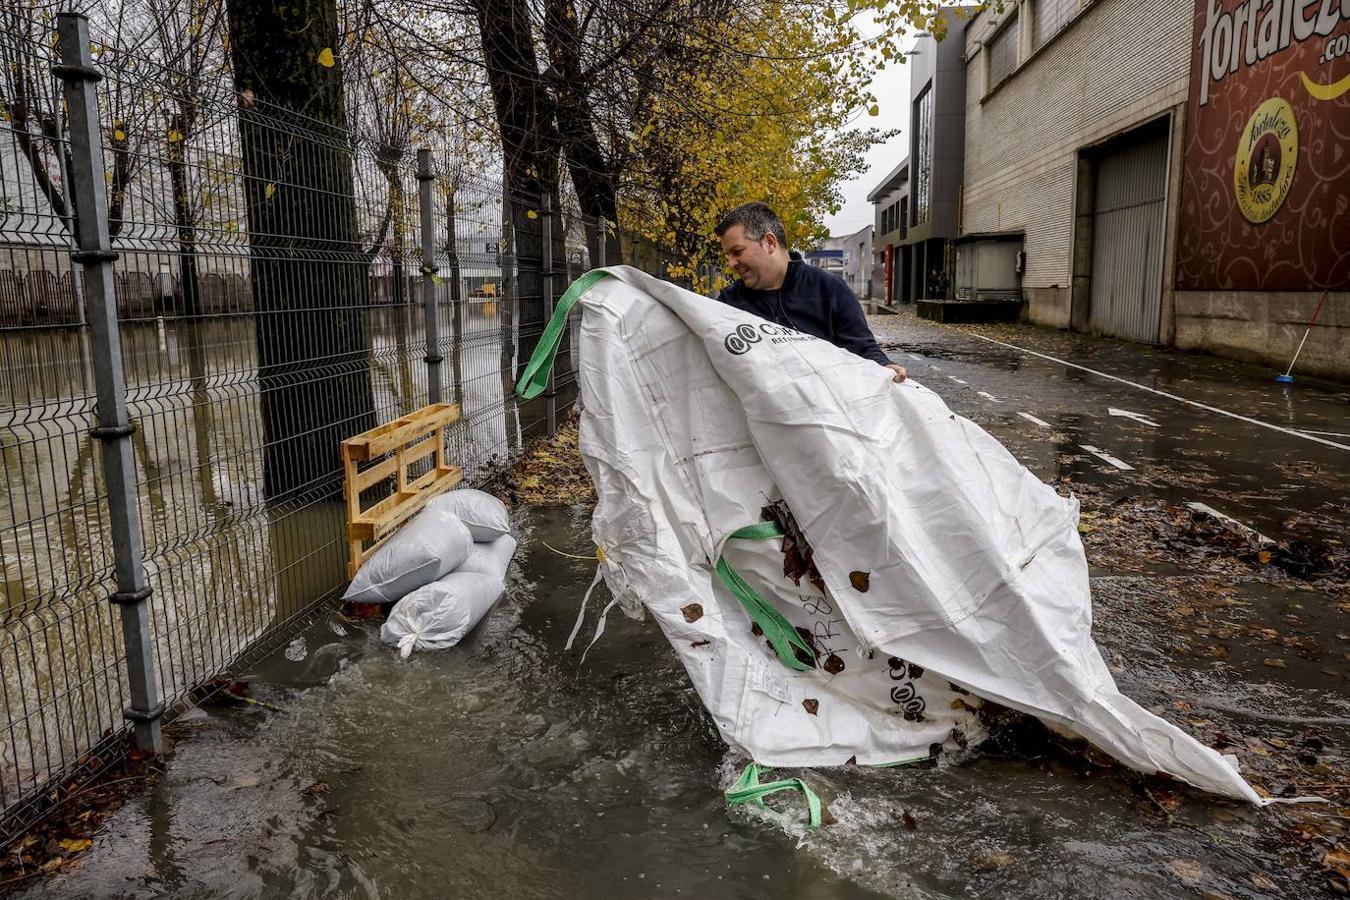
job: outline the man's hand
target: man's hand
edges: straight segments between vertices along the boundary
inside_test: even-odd
[[[903,366],[892,363],[886,365],[886,368],[893,370],[895,374],[893,379],[895,383],[899,383],[905,381],[907,377],[907,371]]]

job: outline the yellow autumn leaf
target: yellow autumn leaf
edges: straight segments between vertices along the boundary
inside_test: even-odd
[[[68,838],[60,840],[60,845],[63,850],[72,853],[76,853],[81,852],[90,848],[93,842],[89,839],[77,839]]]
[[[533,210],[529,210],[526,214],[528,218],[532,220],[538,218],[538,213]]]
[[[336,61],[333,52],[331,48],[325,46],[320,52],[317,59],[318,63],[323,66],[329,68],[333,67]]]
[[[125,131],[119,128],[114,131],[114,139],[118,141],[126,141],[126,135]]]
[[[175,129],[171,129],[168,134],[168,139],[170,143],[182,141],[183,137],[182,133]]]
[[[879,109],[879,105],[874,104],[868,109],[869,116],[875,117],[879,115],[880,111]]]
[[[276,185],[273,183],[269,183],[265,186],[264,193],[265,199],[270,199],[274,194],[276,190]]]

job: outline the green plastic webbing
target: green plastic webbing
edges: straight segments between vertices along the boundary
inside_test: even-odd
[[[595,270],[587,273],[570,285],[558,301],[552,317],[540,339],[516,387],[516,393],[522,399],[533,399],[546,389],[549,376],[554,365],[558,347],[563,335],[570,310],[587,291],[604,278],[612,276],[605,270]]]
[[[790,623],[769,603],[760,596],[726,561],[724,557],[719,557],[716,570],[723,583],[742,605],[752,619],[760,628],[783,664],[796,671],[807,671],[815,668],[813,664],[802,662],[803,658],[814,661],[814,652]],[[781,537],[785,534],[775,522],[762,522],[738,530],[730,535],[730,539],[758,540]]]
[[[821,802],[817,794],[799,778],[788,778],[765,783],[761,783],[759,779],[761,770],[758,764],[752,762],[746,768],[734,786],[725,791],[726,802],[730,805],[752,804],[764,808],[762,798],[770,794],[785,790],[798,790],[806,797],[809,813],[809,827],[814,828],[821,826]]]

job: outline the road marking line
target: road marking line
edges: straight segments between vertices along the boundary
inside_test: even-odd
[[[1115,467],[1123,471],[1130,471],[1135,468],[1114,456],[1100,449],[1090,445],[1079,445],[1082,449],[1103,460]]]
[[[1001,401],[994,397],[990,394],[984,391],[977,391],[977,394],[991,402],[1000,403]]]
[[[1159,427],[1158,423],[1147,416],[1130,411],[1113,408],[1108,408],[1108,415],[1114,417],[1122,417],[1130,419],[1150,427]]]
[[[1350,437],[1350,433],[1327,431],[1316,431],[1303,429],[1299,429],[1303,434],[1310,435],[1320,435],[1338,437]]]
[[[1315,442],[1339,449],[1350,451],[1350,445],[1339,443],[1307,433],[1287,428],[1188,399],[1183,397],[1061,359],[981,335],[972,333],[978,339],[1083,371],[1211,412]]]
[[[951,375],[947,375],[947,377],[956,383],[963,384],[967,384],[967,382],[961,379]]]
[[[1211,516],[1236,528],[1241,531],[1249,533],[1257,537],[1261,543],[1270,544],[1277,542],[1234,518],[1200,502],[1187,502],[1186,506],[1191,509]]]
[[[1018,415],[1026,419],[1043,428],[1052,428],[1053,426],[1049,423],[1029,413],[1019,411]]]
[[[912,359],[922,361],[926,358],[925,357],[915,354],[911,353],[907,355]]]

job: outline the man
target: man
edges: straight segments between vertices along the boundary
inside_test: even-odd
[[[752,202],[734,209],[714,228],[729,264],[740,278],[718,294],[718,301],[827,341],[894,371],[894,382],[905,381],[906,369],[891,362],[880,348],[865,319],[861,304],[842,278],[789,256],[784,226],[778,216],[764,203]]]

